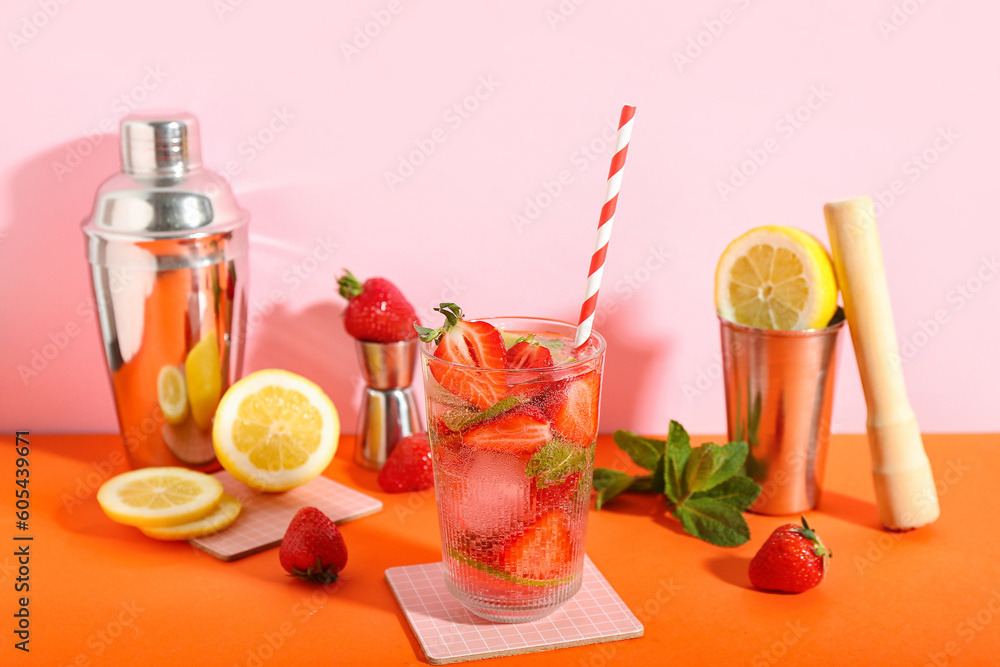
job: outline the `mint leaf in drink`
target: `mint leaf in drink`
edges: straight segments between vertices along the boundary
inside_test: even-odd
[[[593,481],[593,490],[597,492],[596,505],[596,509],[600,510],[604,504],[630,488],[635,480],[632,476],[620,471],[604,468],[599,468],[594,470]]]
[[[541,489],[559,482],[572,473],[584,470],[590,462],[592,454],[588,453],[589,448],[583,448],[576,444],[558,439],[554,439],[545,444],[541,449],[532,456],[526,467],[526,476],[530,478],[536,478],[536,486]]]
[[[678,422],[671,420],[665,448],[665,461],[663,477],[664,483],[664,492],[672,503],[676,504],[689,494],[686,485],[685,469],[692,450],[688,433]]]
[[[740,510],[721,499],[708,497],[691,498],[675,508],[674,514],[679,520],[685,531],[698,538],[719,546],[737,546],[748,541],[750,536],[749,529]]]
[[[462,431],[480,422],[492,419],[522,403],[524,399],[514,396],[503,399],[485,410],[477,412],[462,408],[453,409],[441,417],[445,425],[454,432]]]
[[[614,441],[618,447],[628,454],[637,465],[651,472],[655,471],[660,460],[663,456],[666,443],[663,441],[644,438],[624,430],[617,430],[613,436]]]
[[[711,489],[736,474],[745,461],[748,453],[748,447],[746,443],[740,442],[734,442],[721,446],[711,443],[705,443],[691,451],[690,456],[685,467],[685,483],[687,491],[692,494]]]

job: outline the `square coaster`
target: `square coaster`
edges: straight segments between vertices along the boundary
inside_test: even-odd
[[[225,470],[212,475],[221,482],[226,493],[238,499],[242,505],[241,514],[229,528],[215,534],[191,540],[191,544],[215,557],[225,561],[232,561],[279,545],[290,522],[300,507],[315,506],[337,524],[360,518],[383,510],[382,502],[323,476],[288,491],[277,493],[264,493],[253,490],[235,479]]]
[[[443,664],[549,650],[640,637],[645,629],[588,557],[585,557],[582,586],[579,592],[561,607],[547,617],[527,623],[498,623],[483,619],[469,612],[446,588],[442,563],[387,568],[385,576],[430,664]]]

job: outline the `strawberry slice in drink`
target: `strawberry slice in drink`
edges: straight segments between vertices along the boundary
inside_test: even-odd
[[[533,336],[528,336],[519,340],[507,350],[507,364],[509,369],[515,369],[524,370],[550,368],[554,365],[552,355],[549,349],[543,345],[533,340]],[[509,395],[530,399],[538,395],[549,387],[551,383],[543,380],[544,373],[513,372],[508,374]]]
[[[533,335],[519,340],[507,350],[506,354],[508,367],[514,369],[527,369],[552,367],[553,363],[552,355],[549,349],[540,343],[533,340]]]
[[[446,319],[444,326],[438,329],[416,326],[422,342],[438,342],[433,356],[451,364],[428,362],[432,375],[445,389],[482,409],[492,406],[504,397],[507,391],[506,379],[507,357],[502,337],[499,331],[487,322],[462,320],[463,312],[456,304],[442,303],[436,310],[444,315]],[[491,370],[476,370],[472,369],[495,369]]]
[[[582,375],[557,382],[543,399],[543,412],[550,419],[555,430],[563,438],[585,446],[590,445],[597,433],[600,390],[600,376],[598,371],[591,371]]]
[[[572,556],[572,543],[564,515],[559,512],[547,512],[532,524],[505,549],[502,558],[502,564],[504,571],[518,578],[533,580],[553,580],[566,576]]]
[[[530,455],[535,453],[552,438],[552,430],[549,422],[541,412],[535,408],[525,405],[506,412],[493,419],[477,424],[462,435],[463,444],[471,449],[484,450],[520,455]]]

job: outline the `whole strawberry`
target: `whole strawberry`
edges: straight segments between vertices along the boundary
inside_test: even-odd
[[[338,281],[340,295],[349,300],[344,315],[345,327],[349,335],[359,340],[371,342],[390,343],[411,339],[417,335],[413,324],[419,324],[419,319],[413,307],[394,284],[383,278],[370,278],[362,284],[351,272],[345,270],[345,274]]]
[[[760,589],[796,593],[804,592],[816,586],[823,580],[832,552],[824,546],[818,535],[810,527],[803,516],[802,525],[786,524],[776,529],[753,558],[749,567],[749,577],[752,584]]]
[[[279,550],[279,559],[282,566],[291,576],[326,584],[335,581],[347,562],[347,549],[342,536],[334,522],[316,507],[306,507],[298,510],[287,529]]]
[[[434,482],[433,478],[432,457],[427,433],[418,433],[404,438],[397,443],[379,474],[377,480],[381,488],[387,492],[394,493],[422,490],[433,487]]]

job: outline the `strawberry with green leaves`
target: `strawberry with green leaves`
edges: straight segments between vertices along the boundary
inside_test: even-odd
[[[279,560],[282,566],[289,575],[316,582],[326,584],[335,581],[347,563],[347,549],[343,538],[334,522],[316,507],[304,507],[297,512],[287,528],[279,550]]]
[[[419,319],[413,307],[394,284],[384,278],[370,278],[362,284],[351,272],[345,270],[345,274],[338,281],[340,295],[349,300],[344,315],[345,327],[349,335],[358,340],[370,342],[391,343],[412,339],[417,335],[413,327],[419,324]]]
[[[750,582],[756,587],[764,590],[794,593],[801,593],[818,585],[824,578],[832,554],[802,516],[802,525],[786,524],[776,529],[753,558],[749,567]]]
[[[429,362],[429,367],[434,379],[450,392],[471,403],[482,410],[489,408],[505,397],[507,390],[506,378],[507,354],[500,331],[487,322],[463,320],[463,310],[454,303],[442,303],[436,310],[445,316],[446,322],[441,328],[435,329],[414,325],[422,341],[437,344],[434,356],[450,364]],[[484,373],[481,369],[491,369]]]

